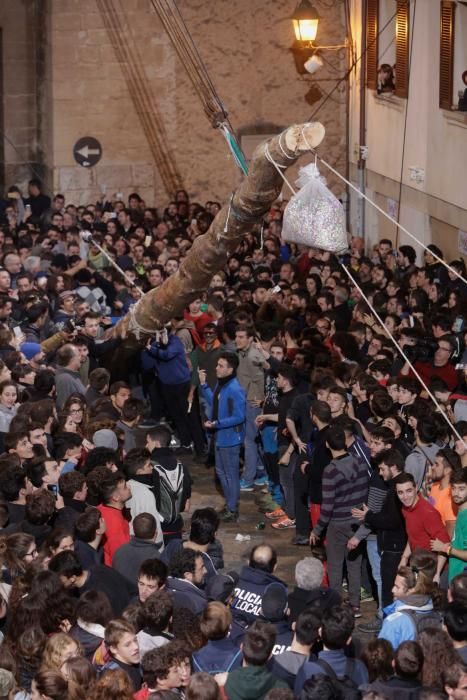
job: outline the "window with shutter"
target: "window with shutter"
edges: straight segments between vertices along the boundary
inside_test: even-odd
[[[395,94],[400,97],[404,98],[408,98],[409,78],[409,37],[410,3],[408,0],[397,0],[396,29],[396,85]]]
[[[441,108],[450,110],[453,105],[453,79],[454,57],[455,3],[451,0],[441,0],[440,41],[440,71],[439,94],[439,104]]]
[[[379,5],[379,0],[366,0],[367,6],[366,46],[366,75],[367,87],[371,89],[377,89],[378,58],[378,27]]]

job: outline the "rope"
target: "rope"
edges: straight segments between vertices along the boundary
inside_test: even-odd
[[[420,245],[424,250],[428,252],[449,271],[453,273],[458,278],[467,284],[467,280],[458,271],[453,268],[434,252],[430,249],[415,236],[380,207],[358,188],[341,174],[332,166],[319,156],[317,156],[319,161],[344,182],[360,196],[362,197],[385,217],[394,224],[409,237]]]
[[[136,288],[140,293],[142,298],[145,294],[142,290],[131,278],[127,276],[126,272],[115,262],[106,250],[102,247],[89,235],[86,239],[83,239],[85,243],[89,242],[100,251],[112,266],[120,273],[130,286]]]
[[[151,0],[152,6],[157,13],[202,104],[205,112],[212,126],[221,131],[238,166],[244,175],[248,174],[246,159],[237,140],[226,110],[217,92],[199,52],[180,11],[173,0]]]
[[[136,313],[138,309],[138,306],[141,300],[140,300],[129,308],[129,312],[128,332],[132,332],[135,336],[138,341],[142,334],[150,336],[153,336],[157,329],[151,330],[146,329],[140,325],[136,319]]]
[[[429,396],[436,406],[438,410],[459,440],[466,444],[461,436],[455,427],[451,422],[439,403],[409,359],[402,348],[389,330],[385,327],[384,322],[369,300],[355,280],[351,273],[345,265],[341,263],[342,268],[363,298],[393,343],[399,353],[410,367],[412,371]]]
[[[342,82],[346,81],[356,66],[366,54],[371,46],[377,41],[382,33],[393,21],[397,15],[397,9],[386,23],[377,33],[374,39],[366,45],[365,49],[352,63],[342,78],[339,79],[333,89],[327,94],[325,98],[316,108],[308,120],[309,122],[313,121],[317,113],[321,110],[324,105],[331,97],[341,84]],[[351,43],[351,47],[353,51],[353,47]],[[349,26],[350,28],[350,21]]]
[[[205,111],[213,126],[217,127],[220,123],[225,122],[228,118],[227,112],[222,103],[207,72],[206,68],[178,9],[172,0],[151,0],[152,6],[157,13],[203,105]]]
[[[376,311],[371,303],[345,265],[339,263],[355,287],[359,292],[393,343],[398,352],[409,366],[418,380],[434,403],[441,414],[459,440],[460,440],[467,446],[462,437],[444,412],[441,406],[438,402],[436,398],[429,389],[414,366],[390,331],[385,327],[384,322]],[[295,196],[296,192],[281,170],[287,166],[281,166],[274,161],[269,151],[268,144],[266,144],[265,153],[267,160],[272,163],[283,180],[288,186]],[[307,141],[302,129],[302,137],[309,148],[313,151]],[[326,164],[318,155],[318,159],[326,165]],[[316,158],[316,151],[314,151],[315,155]]]
[[[266,158],[275,168],[283,180],[287,185],[291,191],[293,195],[297,194],[295,190],[280,168],[284,169],[288,167],[285,165],[279,165],[273,158],[270,153],[269,148],[266,142],[265,150],[265,154]]]

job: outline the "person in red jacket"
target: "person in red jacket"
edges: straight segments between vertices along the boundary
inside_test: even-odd
[[[434,377],[440,377],[445,383],[452,392],[459,382],[458,374],[453,364],[449,363],[451,358],[457,349],[457,345],[456,336],[447,334],[437,339],[438,343],[438,348],[435,352],[433,360],[428,362],[416,361],[414,366],[423,381],[428,385]],[[407,362],[400,371],[401,376],[415,376]]]
[[[104,556],[104,562],[107,566],[111,566],[113,557],[116,551],[120,546],[129,542],[130,538],[129,519],[125,510],[125,504],[132,496],[131,490],[127,483],[125,477],[120,471],[115,472],[109,472],[109,476],[100,484],[101,502],[98,508],[106,525],[106,529],[103,542]]]
[[[402,512],[405,522],[408,540],[400,562],[400,566],[407,566],[411,554],[416,548],[431,551],[430,541],[438,538],[441,542],[448,543],[450,539],[439,513],[434,507],[417,492],[416,484],[414,478],[411,474],[404,472],[397,476],[394,480],[397,495],[402,505]],[[443,568],[446,563],[446,558],[439,554],[436,573],[433,580],[438,583]]]

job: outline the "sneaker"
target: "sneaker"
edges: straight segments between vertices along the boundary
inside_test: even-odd
[[[227,512],[229,512],[226,504],[224,504],[224,506],[220,509],[216,511],[219,516],[221,516],[225,514]]]
[[[242,478],[240,481],[240,491],[246,492],[250,492],[254,491],[254,487],[253,484],[247,484]]]
[[[374,601],[374,598],[371,592],[368,592],[365,588],[361,587],[360,592],[360,599],[361,603],[365,603]]]
[[[287,517],[287,515],[285,511],[281,508],[276,508],[275,510],[271,511],[265,513],[265,517],[271,520],[276,520],[282,518]]]
[[[220,516],[220,519],[225,523],[233,523],[238,521],[239,515],[238,511],[232,511],[226,510],[224,514]]]
[[[282,518],[272,523],[272,527],[275,529],[280,530],[290,529],[295,528],[296,524],[296,521],[291,519],[287,516],[284,518]]]
[[[309,544],[309,537],[301,535],[297,535],[296,537],[292,539],[291,544],[299,546],[308,546]]]
[[[372,633],[376,634],[381,630],[382,626],[382,622],[377,616],[374,620],[367,623],[364,623],[358,626],[358,631],[366,633]]]
[[[256,478],[254,482],[254,485],[257,486],[266,486],[268,483],[268,478],[265,474],[265,476],[261,476]]]
[[[361,618],[362,616],[361,610],[359,606],[352,606],[352,608],[355,620],[356,619]]]

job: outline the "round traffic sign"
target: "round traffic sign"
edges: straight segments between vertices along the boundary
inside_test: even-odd
[[[81,137],[75,144],[73,150],[74,160],[80,165],[84,167],[92,167],[98,163],[102,156],[102,147],[99,141],[92,137]]]

